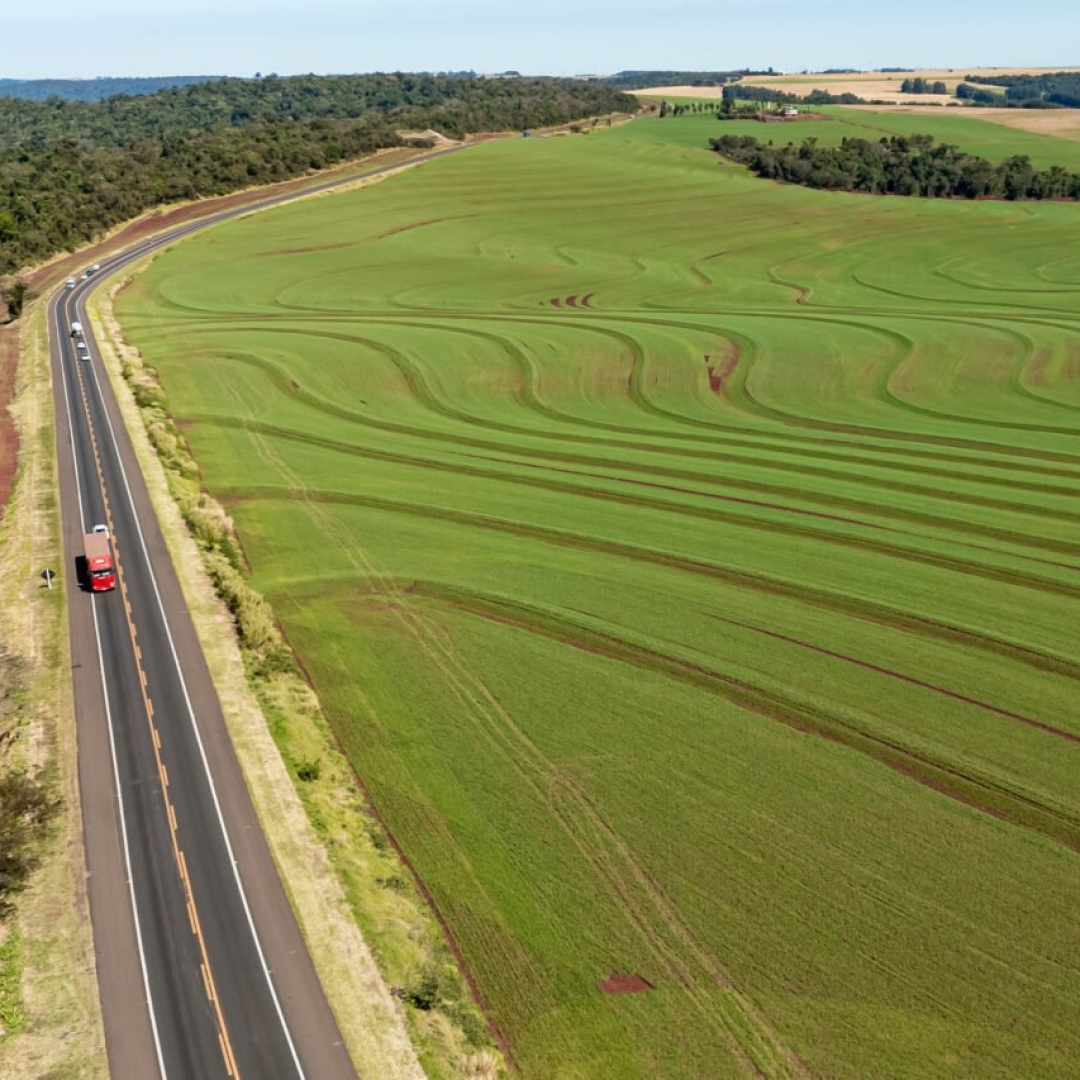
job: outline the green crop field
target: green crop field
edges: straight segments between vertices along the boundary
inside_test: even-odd
[[[932,113],[916,113],[835,106],[802,107],[802,119],[794,122],[765,124],[755,120],[718,121],[694,114],[670,118],[664,122],[673,127],[689,123],[704,128],[704,138],[729,134],[750,135],[762,141],[782,145],[812,138],[822,145],[838,145],[844,138],[857,138],[875,141],[895,135],[930,134],[938,142],[955,145],[970,154],[986,158],[996,164],[1013,155],[1026,155],[1039,170],[1058,164],[1072,171],[1080,171],[1080,142],[1021,130],[979,118],[977,108],[960,109],[943,107]],[[669,130],[668,135],[682,142],[686,134]],[[705,99],[669,98],[671,104]],[[714,100],[706,103],[715,112],[716,104]]]
[[[825,193],[757,181],[704,150],[715,120],[686,116],[573,136],[484,143],[362,191],[319,198],[222,226],[174,247],[120,296],[125,333],[158,370],[210,490],[233,515],[258,587],[272,602],[360,776],[440,911],[521,1074],[530,1077],[1075,1077],[1080,1038],[1080,205],[935,202]],[[1067,164],[1076,147],[1000,129],[1009,136]],[[652,988],[609,994],[599,985],[613,975],[637,976]]]

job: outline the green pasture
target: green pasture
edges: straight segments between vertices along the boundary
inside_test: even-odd
[[[668,127],[697,125],[703,139],[725,134],[751,135],[764,142],[772,141],[778,145],[814,138],[822,145],[838,145],[844,138],[859,138],[874,141],[894,135],[929,134],[938,142],[957,146],[969,154],[982,157],[996,164],[1013,155],[1027,155],[1040,170],[1057,164],[1071,171],[1080,171],[1080,141],[1019,130],[980,118],[976,108],[942,107],[934,112],[915,113],[844,106],[813,106],[808,110],[802,106],[803,118],[792,122],[766,124],[756,120],[717,121],[714,112],[666,117],[662,123]],[[690,139],[688,133],[668,130],[665,134],[681,145]],[[668,98],[670,104],[702,99]]]
[[[480,144],[364,190],[321,197],[218,227],[174,247],[124,291],[117,306],[128,337],[159,372],[208,489],[232,514],[258,588],[271,600],[344,748],[447,924],[523,1077],[1073,1077],[1080,1057],[1080,636],[1080,207],[1070,204],[951,203],[824,193],[761,182],[704,150],[717,121],[691,115],[566,136]],[[997,159],[1013,151],[1068,165],[1080,148],[1021,133],[962,118],[889,116]],[[639,975],[652,989],[608,995],[598,985],[613,974]],[[825,138],[851,120],[792,126]]]

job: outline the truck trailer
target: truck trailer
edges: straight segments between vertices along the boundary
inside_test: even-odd
[[[115,590],[116,582],[115,571],[108,533],[99,526],[95,531],[84,536],[85,571],[88,588],[93,592]]]

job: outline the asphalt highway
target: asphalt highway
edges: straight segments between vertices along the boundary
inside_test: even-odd
[[[143,242],[103,262],[100,271],[55,295],[49,310],[62,524],[69,603],[71,651],[90,908],[110,1070],[116,1078],[353,1078],[355,1074],[259,826],[180,587],[86,317],[84,297],[105,276],[199,228],[350,181],[341,176],[332,183],[229,210]],[[75,572],[84,534],[99,522],[110,530],[118,581],[116,591],[92,594],[80,588]],[[89,356],[80,360],[69,329],[75,320],[85,328]]]

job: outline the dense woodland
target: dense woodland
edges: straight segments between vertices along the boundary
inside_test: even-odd
[[[215,75],[179,75],[158,77],[101,77],[89,79],[45,79],[25,80],[0,78],[0,97],[14,97],[40,101],[55,97],[67,100],[91,102],[122,94],[139,95],[154,93],[167,88],[183,86],[223,78]]]
[[[766,71],[753,71],[746,69],[731,71],[702,71],[634,70],[622,71],[613,75],[600,77],[590,80],[598,84],[627,91],[658,87],[687,86],[714,87],[736,82],[748,75],[770,75],[774,73],[771,68]]]
[[[1013,156],[996,166],[982,158],[969,155],[948,144],[935,144],[932,136],[888,137],[875,142],[857,138],[844,139],[840,146],[818,146],[815,138],[806,139],[800,146],[763,144],[751,136],[728,135],[710,139],[713,149],[728,159],[748,166],[757,176],[815,188],[910,196],[938,197],[1028,199],[1080,199],[1080,175],[1056,166],[1039,172],[1026,156]]]
[[[1010,106],[1030,106],[1034,103],[1042,103],[1052,106],[1071,108],[1080,108],[1080,72],[1057,72],[1037,75],[1029,74],[990,76],[966,75],[965,83],[1005,88],[1004,103]]]
[[[399,130],[434,128],[453,138],[484,130],[521,130],[638,108],[635,99],[601,85],[553,80],[455,78],[401,75],[380,75],[216,80],[140,96],[113,97],[97,103],[0,98],[0,275],[77,247],[109,228],[154,206],[226,192],[294,177],[400,143]]]
[[[815,89],[803,95],[767,88],[736,84],[724,86],[721,96],[721,104],[739,101],[774,104],[797,104],[820,105],[843,104],[865,104],[872,103],[850,92],[833,93],[822,89]]]

